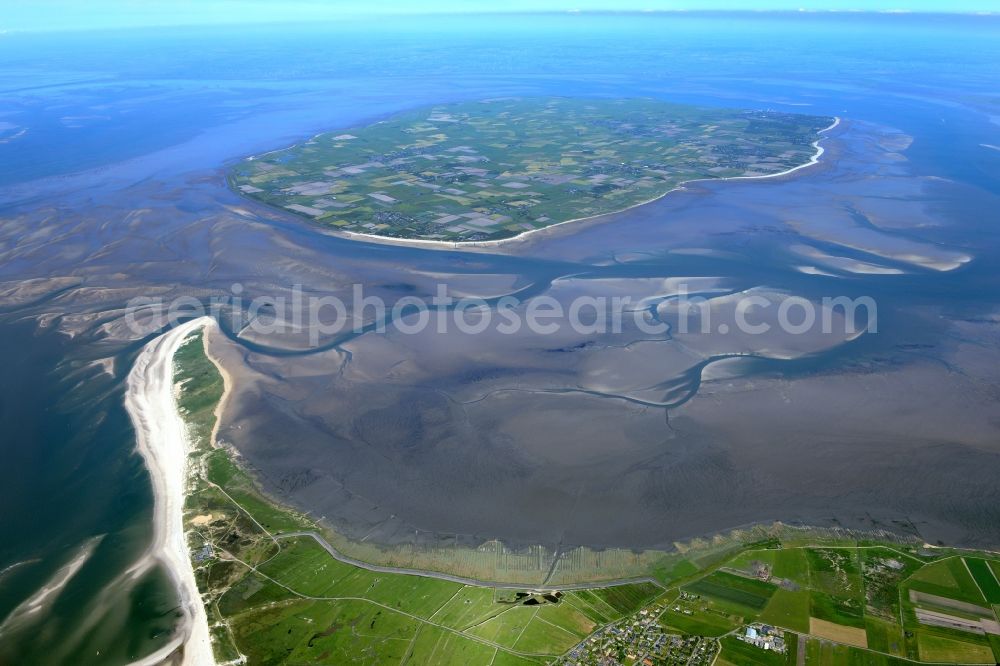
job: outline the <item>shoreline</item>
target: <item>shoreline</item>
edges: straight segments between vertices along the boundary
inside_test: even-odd
[[[825,527],[809,523],[789,522],[776,518],[767,518],[711,531],[689,535],[671,543],[639,547],[638,551],[674,555],[677,551],[673,550],[678,544],[685,545],[700,541],[710,541],[737,531],[748,531],[756,529],[780,529],[827,531],[834,533],[841,529],[846,533],[870,533],[860,528],[843,528]],[[338,549],[327,541],[329,548],[337,551],[335,559],[362,568],[374,571],[389,571],[418,576],[439,577],[450,580],[460,578],[467,583],[493,587],[518,588],[535,584],[530,582],[499,581],[486,578],[464,576],[437,569],[387,564],[377,558],[361,558]],[[215,421],[211,435],[211,446],[227,451],[230,456],[239,451],[232,446],[219,443],[218,435],[224,411],[231,400],[235,384],[232,374],[226,370],[221,355],[211,353],[211,334],[221,332],[213,318],[203,317],[207,321],[199,326],[204,329],[203,348],[205,355],[217,369],[223,381],[223,393],[214,409]],[[321,521],[317,523],[318,531],[298,530],[291,532],[275,532],[274,537],[280,539],[295,535],[306,536],[325,542],[330,531],[351,541],[328,524]],[[605,584],[645,578],[641,575],[595,579],[579,578],[572,582],[552,585],[553,589],[570,588],[597,582]],[[281,509],[308,515],[309,510],[288,505],[287,501],[268,493],[253,479],[254,489],[264,500]],[[633,547],[605,543],[601,544],[575,544],[571,548],[601,552],[620,549],[637,550]],[[495,541],[515,549],[543,545],[535,543],[509,541],[502,537],[483,537],[482,542]],[[886,532],[882,536],[891,540],[905,540],[911,537],[903,532]],[[234,458],[234,463],[242,468],[243,463]],[[392,548],[392,544],[379,544],[380,547]],[[253,471],[243,469],[252,477]],[[188,321],[185,326],[197,323]],[[972,546],[949,546],[963,548]],[[197,329],[190,328],[189,333]]]
[[[216,666],[205,608],[194,575],[184,527],[184,512],[190,444],[185,424],[178,410],[174,382],[174,354],[190,333],[214,325],[214,320],[204,317],[185,323],[151,340],[141,351],[128,375],[125,406],[136,433],[136,448],[144,460],[149,472],[154,494],[153,539],[145,554],[133,567],[130,573],[141,573],[158,564],[163,566],[175,584],[182,618],[178,625],[176,638],[160,650],[134,664],[155,664],[181,649],[183,666]]]
[[[822,135],[835,129],[840,125],[842,120],[840,116],[833,116],[833,122],[828,126],[817,131],[818,137],[811,144],[815,151],[808,161],[780,172],[770,174],[713,178],[696,178],[683,181],[665,192],[617,211],[570,219],[537,229],[528,230],[507,238],[491,240],[473,241],[448,241],[398,238],[373,234],[332,229],[316,221],[255,199],[235,189],[230,182],[227,174],[225,178],[228,189],[244,199],[271,210],[293,216],[297,220],[305,220],[322,233],[335,237],[387,245],[456,250],[501,247],[508,244],[523,243],[531,236],[552,230],[565,225],[598,219],[602,217],[621,214],[630,210],[656,202],[692,183],[707,182],[720,182],[746,180],[762,180],[782,177],[812,166],[818,163],[825,150],[820,144],[826,137]],[[287,149],[281,148],[248,157],[251,159]],[[329,132],[322,132],[314,136],[319,136]]]
[[[188,484],[188,465],[191,445],[185,420],[179,409],[176,389],[174,355],[191,334],[199,330],[204,332],[202,343],[206,358],[218,369],[225,388],[213,410],[216,418],[212,436],[214,442],[219,418],[234,389],[233,378],[222,366],[217,357],[209,353],[209,334],[216,330],[214,319],[203,317],[177,326],[149,342],[141,351],[127,379],[126,408],[136,430],[137,448],[148,466],[154,491],[154,539],[146,553],[128,572],[137,576],[158,564],[163,566],[175,584],[183,617],[172,640],[154,653],[136,661],[132,665],[156,666],[181,654],[179,664],[194,666],[216,666],[205,606],[196,582],[185,530],[184,513]],[[496,582],[437,570],[380,564],[355,558],[340,551],[328,541],[321,531],[304,530],[279,533],[276,538],[311,538],[336,560],[369,571],[440,579],[467,585],[539,592],[599,589],[626,584],[647,583],[662,587],[666,584],[651,573],[624,577],[572,580],[510,583]],[[779,539],[794,538],[797,531],[805,542],[820,542],[828,538],[856,540],[864,537],[857,530],[815,527],[774,521],[768,525],[760,522],[730,530],[727,537],[731,544],[722,544],[722,550],[746,548],[753,544],[740,533],[762,528]],[[690,551],[713,550],[724,533],[711,533],[677,544],[676,554],[682,557]],[[888,543],[920,543],[920,539],[881,529],[866,536]],[[560,561],[557,557],[552,567],[553,572]],[[979,552],[993,552],[978,547]]]

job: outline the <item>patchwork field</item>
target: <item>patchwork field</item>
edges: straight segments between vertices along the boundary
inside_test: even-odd
[[[825,538],[822,544],[785,543],[773,537],[744,546],[728,542],[657,562],[649,571],[659,580],[564,591],[496,588],[394,572],[377,571],[338,560],[314,536],[318,525],[260,494],[251,476],[211,442],[215,406],[222,395],[221,377],[205,353],[200,334],[182,346],[175,357],[179,404],[195,441],[193,490],[188,499],[189,543],[218,661],[244,661],[249,664],[326,664],[369,663],[525,665],[542,663],[597,664],[609,654],[625,663],[710,665],[801,664],[887,666],[919,662],[985,664],[1000,662],[1000,623],[996,615],[998,558],[943,549],[928,551],[915,544],[872,544]],[[748,633],[752,627],[783,639],[779,650],[763,650]]]
[[[895,657],[926,661],[981,663],[1000,657],[1000,625],[996,621],[995,609],[985,600],[992,592],[994,559],[956,556],[946,550],[936,557],[904,546],[804,547],[746,551],[731,558],[723,568],[686,585],[681,589],[695,598],[675,602],[660,616],[665,627],[705,636],[725,636],[738,631],[735,625],[758,621],[799,634],[803,648],[802,663],[795,654],[788,663],[847,664],[897,663]],[[758,663],[745,659],[746,644],[735,645],[724,639],[719,663]]]
[[[540,99],[505,99],[437,106],[404,113],[371,125],[323,134],[295,146],[244,160],[230,172],[231,186],[245,195],[340,230],[390,237],[458,242],[501,239],[571,220],[618,211],[657,197],[690,179],[776,174],[810,161],[818,131],[832,124],[832,118],[782,113],[692,107],[644,99],[627,100],[544,98]]]

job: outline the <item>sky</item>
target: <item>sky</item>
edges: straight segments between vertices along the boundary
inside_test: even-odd
[[[780,10],[846,11],[851,10],[975,13],[1000,10],[1000,0],[26,0],[0,0],[0,31],[97,29],[151,26],[332,20],[343,17],[375,14],[492,12],[630,10],[634,11],[725,10],[771,11]]]

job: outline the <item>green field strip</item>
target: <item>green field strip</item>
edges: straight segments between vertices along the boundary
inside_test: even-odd
[[[1000,603],[1000,581],[998,581],[990,565],[986,560],[979,558],[965,557],[964,561],[971,575],[987,602],[991,604],[996,604]]]

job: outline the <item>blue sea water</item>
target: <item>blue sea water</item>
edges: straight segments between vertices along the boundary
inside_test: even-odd
[[[73,276],[84,282],[116,270],[114,262],[76,265],[75,245],[113,244],[91,217],[67,236],[39,234],[15,224],[34,209],[62,217],[105,209],[109,218],[123,218],[122,190],[197,177],[224,188],[218,173],[242,156],[283,146],[323,130],[354,124],[427,103],[513,95],[648,96],[678,102],[833,115],[892,128],[914,138],[906,155],[914,172],[1000,195],[1000,18],[988,16],[909,15],[719,14],[694,13],[448,17],[345,21],[337,24],[179,28],[97,32],[0,35],[0,228],[3,240],[0,282],[10,285],[29,278]],[[138,345],[87,346],[33,322],[57,320],[74,306],[52,293],[44,302],[0,303],[0,536],[0,663],[128,663],[167,641],[174,621],[172,592],[160,576],[151,576],[116,596],[108,591],[150,539],[151,491],[121,405],[123,377]],[[997,303],[996,209],[967,213],[968,225],[939,236],[979,255],[967,274],[939,290],[924,282],[919,298],[932,303],[958,294],[982,312]],[[95,537],[94,554],[44,613],[30,619],[30,631],[4,629],[3,621]],[[117,361],[114,374],[97,376],[80,369],[105,353]],[[380,250],[428,263],[447,261],[398,250]],[[344,256],[361,256],[365,250],[340,247]]]

